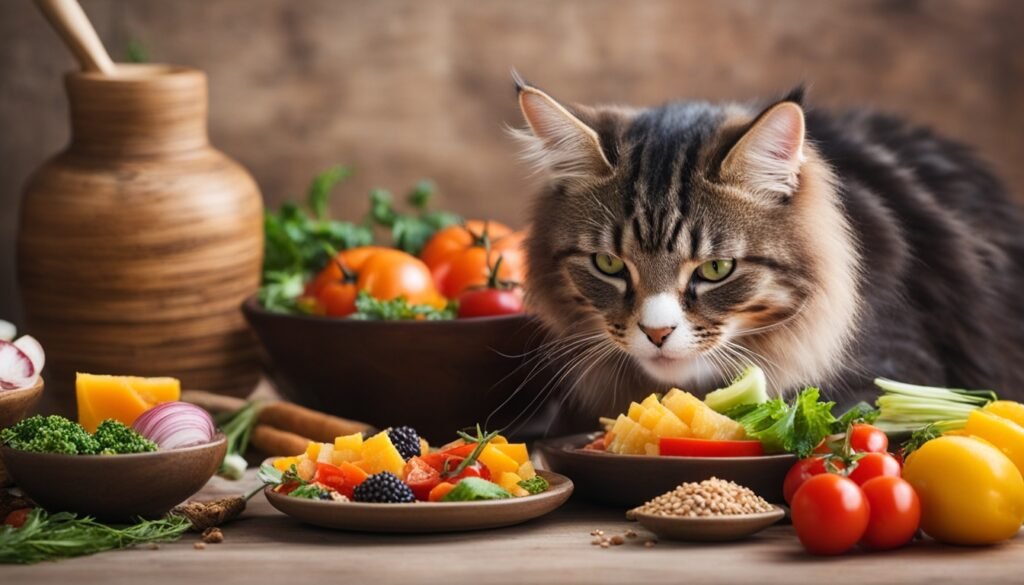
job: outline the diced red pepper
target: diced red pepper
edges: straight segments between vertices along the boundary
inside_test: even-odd
[[[691,438],[661,438],[659,442],[659,453],[663,456],[717,457],[741,457],[760,456],[764,454],[761,442],[756,440],[711,440]]]

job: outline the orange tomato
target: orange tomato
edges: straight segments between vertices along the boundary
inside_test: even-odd
[[[515,232],[499,222],[486,222],[479,220],[468,220],[464,225],[445,228],[434,234],[421,253],[421,258],[431,270],[438,290],[447,298],[455,298],[469,288],[482,287],[486,285],[490,266],[494,265],[498,257],[504,258],[497,275],[500,280],[522,282],[525,275],[525,255],[522,249],[522,242],[525,236],[525,232]],[[484,244],[484,233],[490,241],[491,254],[488,258]]]
[[[422,261],[411,255],[396,249],[368,246],[343,251],[307,285],[306,295],[316,299],[328,316],[346,316],[355,312],[355,301],[359,291],[365,291],[375,298],[382,300],[391,300],[403,295],[410,304],[427,304],[440,308],[445,305],[445,300],[437,291],[430,271]]]

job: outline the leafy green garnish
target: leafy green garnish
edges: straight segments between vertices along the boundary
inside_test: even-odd
[[[361,223],[331,220],[329,206],[330,196],[334,188],[353,174],[349,167],[337,165],[326,170],[315,177],[309,186],[304,207],[292,201],[284,203],[277,212],[267,211],[264,220],[265,244],[262,282],[258,297],[261,305],[269,311],[288,313],[309,313],[309,308],[299,301],[306,283],[341,250],[374,244],[374,225],[390,230],[392,246],[414,255],[418,254],[424,245],[437,230],[461,222],[461,218],[452,213],[427,209],[435,188],[429,181],[419,181],[406,200],[414,211],[409,214],[397,212],[392,195],[387,190],[377,189],[370,192],[370,211]],[[391,318],[377,315],[408,314],[406,308],[368,310],[366,318]],[[455,318],[454,310],[430,318]]]
[[[836,420],[831,412],[834,402],[819,402],[819,388],[808,387],[799,394],[791,405],[779,398],[755,406],[745,405],[735,408],[726,414],[743,425],[747,435],[761,441],[766,452],[791,452],[802,458],[808,456],[824,437],[830,433]]]
[[[845,433],[851,424],[860,423],[872,424],[878,417],[880,412],[869,404],[863,401],[856,404],[840,416],[833,425],[832,433]]]
[[[442,500],[451,502],[464,501],[492,500],[497,499],[507,499],[513,497],[509,492],[493,482],[476,477],[468,477],[460,480],[445,496]]]
[[[189,519],[174,514],[159,520],[141,520],[135,524],[122,527],[115,527],[102,524],[88,517],[79,518],[73,514],[63,512],[50,515],[38,508],[29,513],[25,523],[19,528],[0,524],[0,563],[28,564],[87,555],[112,549],[125,548],[140,544],[168,542],[178,540],[192,525]]]
[[[408,205],[416,211],[412,214],[401,214],[395,211],[392,193],[383,189],[376,189],[370,192],[371,205],[370,218],[378,225],[390,228],[393,246],[414,255],[418,255],[426,243],[435,232],[445,227],[458,224],[462,221],[458,215],[442,211],[432,211],[428,209],[430,201],[434,195],[435,187],[431,181],[423,180],[417,183],[406,199]]]
[[[257,473],[257,479],[265,485],[277,485],[283,482],[283,473],[272,465],[264,463],[262,464]]]
[[[349,316],[350,319],[361,320],[410,320],[414,319],[435,320],[447,320],[457,318],[457,303],[450,300],[444,308],[439,309],[431,305],[412,305],[403,297],[385,301],[374,298],[365,291],[359,291],[356,301],[356,313]]]
[[[55,453],[72,455],[85,454],[96,454],[100,452],[100,445],[96,438],[89,434],[80,424],[58,415],[43,416],[37,415],[23,420],[12,426],[0,431],[0,440],[9,447],[20,450],[47,453]]]
[[[318,485],[312,484],[306,484],[300,486],[287,494],[291,497],[316,500],[328,498],[330,497],[329,491]]]
[[[547,490],[550,486],[549,482],[544,477],[537,475],[532,478],[520,481],[517,485],[518,485],[527,491],[531,494],[538,494]]]
[[[131,63],[141,64],[150,62],[150,57],[149,52],[143,44],[135,39],[128,42],[125,52],[125,58],[126,62]]]
[[[482,430],[481,426],[476,424],[476,436],[470,435],[461,430],[457,432],[458,436],[468,443],[475,443],[474,450],[453,470],[447,470],[447,460],[445,471],[442,475],[444,478],[455,477],[462,473],[465,469],[477,461],[480,455],[489,442],[500,434],[500,430],[486,433]]]

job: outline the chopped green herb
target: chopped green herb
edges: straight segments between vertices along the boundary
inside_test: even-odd
[[[439,309],[430,305],[410,305],[404,297],[386,301],[375,298],[365,291],[359,291],[356,301],[356,313],[349,316],[350,319],[361,320],[411,320],[415,319],[434,320],[445,320],[457,318],[457,303],[451,301],[443,308]]]
[[[547,490],[550,486],[549,482],[544,477],[537,475],[532,478],[518,482],[518,485],[527,491],[531,494],[538,494]]]
[[[831,431],[836,420],[831,412],[834,402],[819,402],[819,389],[809,386],[797,396],[791,405],[779,398],[755,406],[743,405],[731,410],[726,414],[742,424],[748,436],[760,440],[768,453],[787,452],[796,454],[801,458],[809,455],[813,450]]]

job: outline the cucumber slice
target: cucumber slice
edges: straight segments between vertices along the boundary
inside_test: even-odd
[[[766,379],[761,368],[757,366],[749,366],[742,374],[727,387],[716,390],[706,395],[704,401],[707,406],[719,413],[723,413],[737,406],[749,404],[760,404],[769,401]]]

